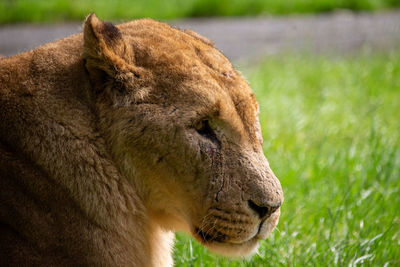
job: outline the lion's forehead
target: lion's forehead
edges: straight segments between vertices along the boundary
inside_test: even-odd
[[[135,64],[142,65],[156,71],[160,69],[184,74],[193,71],[198,71],[201,67],[218,72],[219,75],[230,77],[234,71],[232,66],[228,60],[209,42],[199,37],[201,35],[193,35],[191,31],[183,31],[172,27],[166,24],[152,20],[144,19],[120,25],[122,32],[128,37],[128,41],[134,46],[135,60]]]

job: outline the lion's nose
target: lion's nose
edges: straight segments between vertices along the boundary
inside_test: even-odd
[[[272,204],[268,204],[260,205],[256,204],[254,201],[250,200],[248,202],[249,207],[257,213],[262,220],[268,218],[273,213],[281,206],[281,202],[276,203]]]

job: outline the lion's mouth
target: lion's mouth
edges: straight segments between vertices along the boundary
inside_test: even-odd
[[[192,235],[201,243],[209,249],[215,253],[231,257],[239,257],[243,256],[250,255],[255,252],[258,246],[258,241],[265,239],[267,230],[270,226],[262,226],[255,228],[253,234],[245,238],[240,240],[232,238],[228,235],[220,233],[216,229],[205,231],[200,228],[194,228],[194,231],[192,231]]]
[[[193,236],[197,238],[199,241],[205,245],[213,243],[224,243],[237,245],[244,244],[250,242],[262,240],[266,239],[269,234],[277,224],[277,218],[279,218],[279,215],[274,218],[268,219],[260,222],[258,226],[255,230],[252,235],[247,238],[239,240],[235,240],[230,238],[230,236],[220,232],[216,228],[212,229],[212,231],[208,230],[209,231],[204,231],[200,228],[196,227],[193,232]]]
[[[225,243],[234,245],[238,245],[246,243],[255,239],[259,240],[258,239],[258,233],[257,233],[253,236],[245,240],[238,241],[232,240],[230,240],[229,236],[226,235],[218,232],[219,231],[214,231],[213,233],[209,233],[205,232],[198,228],[196,228],[195,232],[195,236],[205,245],[213,243]]]
[[[266,239],[278,223],[280,213],[279,209],[270,216],[270,217],[260,222],[257,226],[253,224],[252,229],[247,228],[250,226],[245,224],[241,225],[231,225],[231,229],[236,229],[236,231],[224,232],[228,227],[224,224],[220,225],[217,222],[211,225],[207,224],[202,224],[203,227],[194,226],[191,231],[192,235],[196,240],[215,253],[231,257],[238,257],[250,255],[256,251],[260,240]]]
[[[259,239],[255,236],[246,241],[235,242],[235,241],[230,239],[228,235],[222,235],[210,234],[200,230],[201,229],[197,229],[193,234],[194,237],[211,251],[223,255],[231,257],[237,257],[249,255],[255,252],[256,248],[257,248]]]

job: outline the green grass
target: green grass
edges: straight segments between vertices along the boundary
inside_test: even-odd
[[[82,21],[88,13],[95,12],[102,18],[108,20],[129,20],[135,18],[146,17],[150,17],[158,19],[167,19],[187,17],[232,16],[250,16],[272,14],[315,13],[332,11],[338,9],[348,9],[357,11],[366,10],[371,11],[400,6],[400,0],[284,0],[204,0],[94,0],[0,0],[0,23],[25,22],[48,22],[70,20],[75,20]]]
[[[270,58],[264,63],[247,71],[246,75],[257,95],[261,108],[260,118],[263,128],[265,153],[274,171],[281,181],[285,194],[280,223],[269,239],[262,242],[259,253],[250,260],[228,260],[211,254],[197,243],[183,234],[178,234],[174,255],[176,266],[400,266],[400,52],[383,55],[370,55],[336,58],[284,56]]]

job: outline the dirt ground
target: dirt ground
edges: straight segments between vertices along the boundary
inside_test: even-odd
[[[319,15],[279,17],[191,19],[178,21],[169,21],[170,24],[183,29],[188,28],[192,29],[211,39],[224,54],[233,61],[241,61],[256,60],[274,54],[290,51],[329,54],[347,54],[366,49],[377,51],[396,49],[400,47],[400,10],[372,13],[353,13],[344,11],[331,14]],[[38,45],[58,39],[80,31],[83,23],[67,23],[65,24],[39,25],[26,24],[10,25],[0,25],[0,54],[8,56],[32,49]]]

